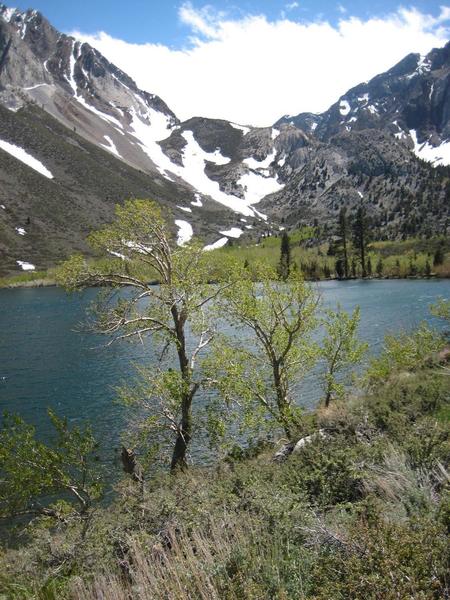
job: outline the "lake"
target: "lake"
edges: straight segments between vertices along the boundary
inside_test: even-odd
[[[155,351],[149,338],[146,345],[121,343],[103,349],[104,338],[75,331],[76,327],[85,317],[85,311],[97,293],[96,289],[89,289],[82,294],[68,295],[59,288],[23,288],[0,291],[0,410],[18,413],[35,426],[44,437],[48,431],[47,407],[51,407],[59,416],[66,416],[72,423],[88,419],[92,423],[96,436],[102,443],[102,454],[113,457],[125,419],[125,409],[115,402],[116,394],[115,389],[121,382],[134,374],[134,364],[144,361],[151,362],[155,360]],[[385,334],[411,329],[424,319],[437,327],[443,327],[442,322],[430,316],[428,308],[438,297],[450,298],[450,280],[381,280],[371,281],[325,282],[317,284],[324,307],[335,308],[338,302],[347,311],[359,305],[361,309],[360,338],[369,343],[371,354],[380,350]],[[299,389],[302,406],[311,407],[318,401],[318,387],[313,378],[309,378]]]

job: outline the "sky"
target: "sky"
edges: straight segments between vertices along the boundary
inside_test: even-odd
[[[100,0],[65,2],[58,0],[14,0],[8,4],[24,10],[30,6],[42,12],[56,28],[90,43],[134,79],[141,88],[159,95],[182,120],[195,116],[229,119],[237,123],[264,126],[270,125],[283,115],[324,111],[351,87],[388,69],[410,52],[427,53],[431,48],[442,46],[450,37],[450,4],[432,0],[415,0],[410,4],[400,4],[391,0],[249,0],[242,2],[227,0],[213,0],[207,3],[194,1]]]

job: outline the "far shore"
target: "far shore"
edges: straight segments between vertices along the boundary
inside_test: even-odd
[[[419,276],[397,277],[368,277],[364,279],[360,277],[341,279],[336,277],[317,279],[313,279],[305,278],[305,281],[313,283],[332,281],[350,282],[353,281],[390,281],[423,280],[450,279],[448,275],[432,274],[428,277]],[[32,280],[23,281],[23,280],[14,281],[12,276],[9,281],[7,277],[4,283],[0,280],[0,289],[36,288],[51,287],[59,287],[55,280],[50,278],[40,278]],[[150,281],[148,285],[158,285],[159,281]]]

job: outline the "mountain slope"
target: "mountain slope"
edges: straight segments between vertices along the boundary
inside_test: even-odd
[[[84,240],[88,232],[111,219],[114,207],[118,200],[132,197],[155,198],[180,219],[185,213],[177,208],[175,202],[180,196],[179,186],[163,178],[151,177],[135,169],[87,141],[61,124],[36,106],[29,105],[14,113],[0,106],[0,138],[15,147],[26,150],[25,158],[33,157],[50,173],[51,179],[0,148],[0,273],[6,273],[18,268],[18,261],[30,263],[39,268],[44,268],[78,250],[83,252],[87,250]],[[216,237],[214,225],[216,218],[227,224],[228,214],[223,210],[212,209],[208,220],[212,225],[205,224],[204,214],[208,213],[208,207],[203,207],[202,216],[194,206],[188,219],[204,234],[205,239]]]

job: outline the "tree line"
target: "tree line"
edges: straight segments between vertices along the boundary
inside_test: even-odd
[[[292,270],[300,269],[304,276],[314,280],[323,277],[327,279],[335,277],[339,279],[382,277],[388,274],[399,278],[402,274],[413,277],[419,274],[430,278],[433,268],[443,264],[445,258],[443,242],[439,243],[433,253],[428,255],[421,268],[416,262],[416,256],[410,256],[407,267],[402,267],[398,258],[392,268],[388,271],[381,255],[376,256],[374,261],[370,251],[370,243],[376,241],[373,237],[373,224],[362,202],[350,215],[346,207],[341,208],[336,225],[336,235],[330,240],[327,253],[329,257],[335,257],[333,268],[324,260],[321,265],[317,260],[299,262],[298,266],[291,258],[291,245],[289,236],[286,230],[282,231],[278,269],[279,278],[285,279]]]

